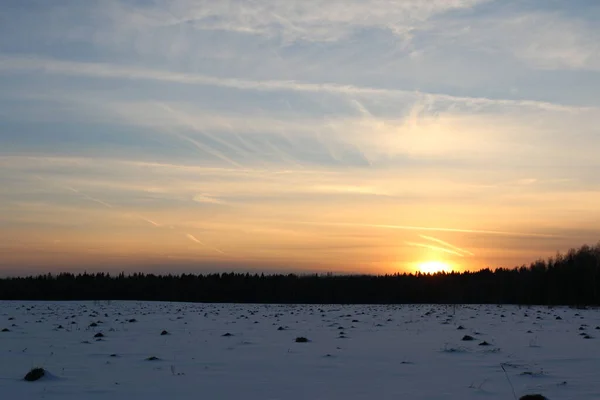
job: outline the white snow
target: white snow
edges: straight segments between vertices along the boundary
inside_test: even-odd
[[[376,306],[302,305],[241,305],[141,302],[0,302],[0,329],[7,328],[10,332],[0,332],[0,399],[243,399],[249,400],[338,399],[514,399],[511,383],[517,395],[540,393],[551,399],[600,399],[600,382],[597,378],[600,353],[600,311],[581,309],[484,305],[475,306],[405,305]],[[29,369],[40,366],[51,374],[34,383],[22,380]],[[310,343],[295,343],[295,337],[307,337]],[[464,334],[475,337],[475,341],[461,341]],[[93,336],[99,331],[106,336],[99,341]],[[157,361],[145,360],[152,356],[159,357]],[[479,346],[485,340],[491,346]]]

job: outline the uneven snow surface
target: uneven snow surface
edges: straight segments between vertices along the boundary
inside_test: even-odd
[[[389,306],[247,305],[135,302],[0,302],[0,330],[9,329],[0,333],[0,399],[245,399],[285,400],[302,399],[370,399],[514,399],[512,384],[517,397],[538,392],[552,399],[600,399],[600,311],[557,308],[484,305],[480,306],[397,305]],[[40,366],[49,373],[36,383],[22,380],[30,369]],[[307,337],[309,343],[295,343],[296,337]],[[474,340],[462,341],[469,334]]]

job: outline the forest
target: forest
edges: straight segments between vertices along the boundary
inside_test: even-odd
[[[460,303],[593,306],[599,305],[600,242],[594,246],[585,245],[548,259],[514,268],[483,269],[475,272],[457,272],[432,274],[350,275],[324,274],[320,275],[225,273],[203,274],[160,275],[139,273],[111,275],[106,273],[50,274],[26,277],[11,277],[0,279],[0,300],[130,300],[196,302],[248,303],[379,304],[426,303],[456,304]]]

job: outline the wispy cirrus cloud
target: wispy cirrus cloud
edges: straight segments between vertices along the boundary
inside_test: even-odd
[[[322,83],[282,80],[253,80],[233,78],[223,78],[199,74],[182,73],[144,68],[102,63],[93,63],[45,59],[33,56],[29,57],[17,56],[0,56],[0,71],[19,73],[27,71],[51,74],[83,76],[99,78],[114,78],[136,80],[151,80],[183,84],[203,85],[224,87],[242,90],[271,91],[292,91],[314,93],[324,92],[348,95],[366,95],[390,97],[413,97],[436,101],[461,103],[473,106],[483,106],[494,105],[538,108],[554,111],[574,112],[591,110],[594,108],[572,106],[532,100],[497,99],[481,97],[466,97],[456,96],[440,93],[425,93],[418,91],[360,86],[350,84]]]
[[[45,265],[128,263],[132,265],[175,265],[177,260],[241,268],[243,263],[281,268],[317,268],[379,273],[400,270],[433,251],[461,261],[461,267],[512,266],[597,238],[598,168],[600,101],[598,8],[586,1],[568,5],[540,0],[527,2],[487,0],[358,0],[156,1],[144,4],[133,0],[65,1],[0,8],[0,184],[0,241],[17,265],[33,265],[52,253]]]
[[[113,21],[114,25],[120,27],[119,32],[134,35],[152,28],[180,26],[196,30],[229,31],[237,33],[273,37],[280,37],[287,42],[291,42],[300,40],[322,42],[338,41],[358,30],[374,27],[382,27],[390,30],[400,37],[409,36],[411,30],[415,25],[435,16],[454,10],[467,9],[486,2],[488,0],[453,0],[449,1],[435,0],[425,2],[418,0],[408,0],[401,2],[390,0],[359,1],[317,0],[309,3],[298,1],[282,2],[274,0],[267,0],[249,4],[243,1],[229,0],[216,3],[211,1],[192,1],[187,0],[173,2],[161,1],[150,7],[133,7],[120,2],[112,2],[111,7],[102,7],[104,17]]]

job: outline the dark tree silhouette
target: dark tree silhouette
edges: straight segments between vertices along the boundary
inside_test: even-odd
[[[585,245],[549,259],[535,261],[529,267],[523,266],[512,269],[501,268],[493,270],[488,268],[476,272],[424,274],[398,274],[377,276],[367,275],[270,275],[241,273],[162,275],[136,273],[129,275],[121,274],[114,276],[104,273],[91,274],[85,273],[76,275],[67,273],[0,279],[0,300],[138,300],[207,302],[268,303],[369,303],[374,304],[399,303],[476,303],[563,305],[583,306],[588,305],[599,305],[600,243],[592,247]]]

